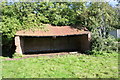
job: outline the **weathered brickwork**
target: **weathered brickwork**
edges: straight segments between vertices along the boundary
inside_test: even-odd
[[[20,36],[15,36],[15,44],[16,48],[15,52],[18,53],[22,54],[24,52],[22,50],[22,46],[21,45],[23,44],[21,38],[20,40]]]

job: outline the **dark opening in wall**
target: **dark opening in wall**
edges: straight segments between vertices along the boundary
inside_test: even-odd
[[[60,37],[61,36],[57,37],[23,37],[22,41],[23,39],[23,46],[24,44],[23,49],[24,54],[39,53],[48,53],[53,52],[51,53],[58,52],[66,52],[75,51],[79,51],[80,49],[81,42],[80,44],[81,39],[80,41],[81,37],[80,39],[81,36],[64,36]]]

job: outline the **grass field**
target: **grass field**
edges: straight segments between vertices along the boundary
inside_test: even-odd
[[[99,56],[90,55],[86,55],[82,54],[78,55],[67,55],[61,56],[47,57],[43,57],[29,58],[20,60],[12,61],[3,61],[2,64],[3,65],[2,72],[2,77],[5,78],[118,78],[118,54],[116,53],[112,54],[98,55]]]

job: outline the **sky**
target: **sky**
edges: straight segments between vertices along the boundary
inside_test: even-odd
[[[114,7],[118,2],[116,0],[105,0],[106,2],[109,2],[110,5]],[[7,0],[8,2],[19,1],[19,0]],[[24,0],[24,1],[29,1],[29,2],[34,0]],[[90,1],[94,1],[94,0],[90,0]],[[100,1],[100,0],[97,0]],[[95,0],[95,1],[97,1]],[[71,0],[72,1],[72,0]],[[89,1],[89,0],[88,1]]]
[[[108,1],[110,5],[114,6],[119,2],[112,0],[105,0]]]

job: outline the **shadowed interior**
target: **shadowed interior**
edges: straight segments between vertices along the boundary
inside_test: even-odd
[[[81,51],[81,52],[87,49],[88,49],[88,40],[87,35],[73,35],[71,36],[63,36],[51,37],[53,36],[49,37],[21,37],[21,44],[25,45],[23,47],[22,45],[22,50],[24,54],[33,53],[42,53],[47,52],[45,53],[50,52],[62,52],[77,51]]]

